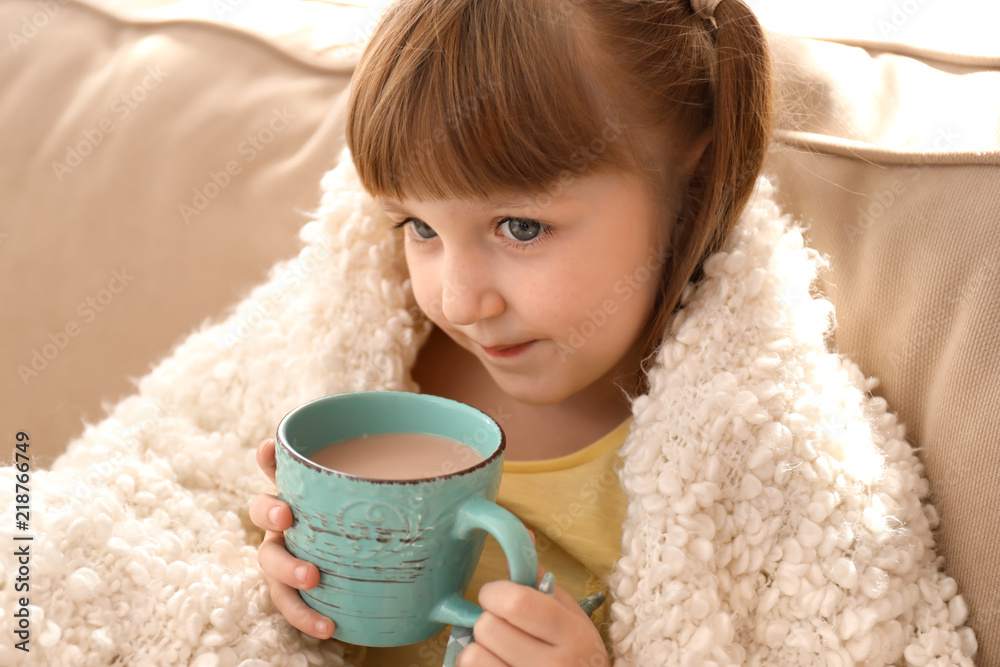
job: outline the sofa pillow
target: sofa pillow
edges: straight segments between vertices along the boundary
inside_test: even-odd
[[[0,61],[0,143],[5,149],[0,165],[0,294],[4,360],[0,383],[0,421],[13,430],[29,430],[37,467],[47,466],[83,428],[83,421],[96,422],[105,416],[101,406],[135,390],[130,378],[139,378],[191,330],[238,301],[266,276],[270,266],[298,251],[297,233],[319,201],[321,175],[332,167],[343,142],[343,115],[353,63],[311,63],[239,30],[200,21],[124,21],[84,4],[6,0],[0,4],[0,27],[10,50]]]
[[[784,113],[768,163],[778,185],[780,203],[807,226],[810,243],[830,258],[822,288],[835,304],[837,319],[833,344],[881,382],[876,391],[899,416],[926,467],[940,521],[938,539],[948,573],[956,579],[971,611],[969,621],[981,643],[977,664],[1000,664],[1000,298],[1000,76],[1000,58],[971,57],[887,44],[796,39],[772,35]]]
[[[317,2],[313,0],[283,0],[280,4],[242,0],[84,0],[89,4],[131,22],[158,21],[166,19],[192,19],[221,23],[246,31],[303,60],[312,63],[340,65],[349,60],[356,60],[381,11],[391,0],[354,0],[350,2]]]

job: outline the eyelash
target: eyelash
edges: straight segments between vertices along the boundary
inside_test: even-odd
[[[541,232],[535,238],[530,241],[524,242],[516,242],[512,241],[506,237],[503,237],[504,245],[516,250],[523,251],[529,247],[536,245],[546,238],[552,235],[554,232],[551,226],[531,219],[511,216],[501,218],[494,227],[494,232],[500,229],[501,226],[511,221],[520,221],[538,224],[541,228]],[[411,243],[421,245],[429,242],[436,237],[427,238],[423,238],[411,233],[407,235]],[[409,217],[393,225],[392,230],[398,230],[405,226],[409,223],[418,220],[415,218]]]

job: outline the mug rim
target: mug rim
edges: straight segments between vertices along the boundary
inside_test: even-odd
[[[505,452],[506,444],[506,434],[498,422],[484,412],[466,403],[430,394],[384,390],[347,392],[318,397],[297,406],[291,410],[280,420],[276,430],[275,442],[291,456],[299,462],[319,472],[330,473],[346,479],[368,482],[376,484],[418,484],[445,479],[474,472],[491,464]],[[361,394],[387,394],[419,396],[433,401],[454,404],[473,411],[480,414],[496,427],[500,434],[500,442],[496,450],[482,461],[473,466],[445,474],[412,479],[383,479],[366,477],[355,475],[323,466],[297,451],[287,441],[283,434],[287,421],[297,413],[306,409],[314,403]]]

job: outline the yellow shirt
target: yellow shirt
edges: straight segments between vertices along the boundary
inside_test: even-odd
[[[607,592],[605,581],[620,553],[621,530],[627,503],[618,481],[615,465],[631,423],[631,417],[592,445],[567,456],[539,461],[505,461],[496,503],[516,515],[535,535],[539,561],[544,569],[555,574],[556,584],[578,600],[597,591]],[[368,648],[363,663],[364,667],[441,667],[451,626],[428,640],[402,647]],[[480,587],[489,581],[508,578],[503,550],[492,536],[487,536],[482,555],[466,593],[466,598],[476,603]],[[608,611],[609,599],[594,613],[593,619],[608,647]]]

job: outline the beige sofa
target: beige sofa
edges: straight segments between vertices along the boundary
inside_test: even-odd
[[[319,180],[342,147],[345,92],[372,12],[333,4],[303,3],[280,29],[226,27],[215,21],[176,19],[179,3],[151,2],[146,20],[123,20],[91,5],[60,1],[0,0],[0,22],[10,50],[0,61],[0,195],[0,286],[4,371],[0,379],[0,418],[8,433],[30,431],[36,467],[47,467],[87,422],[93,422],[193,328],[221,315],[266,276],[267,268],[298,248],[297,232],[319,200]],[[1000,664],[1000,298],[1000,57],[964,57],[887,44],[824,41],[773,36],[785,111],[768,163],[787,209],[807,225],[812,244],[831,258],[821,289],[835,302],[839,323],[831,343],[882,381],[877,391],[902,418],[926,465],[941,519],[941,550],[968,603],[980,644],[979,665]]]

